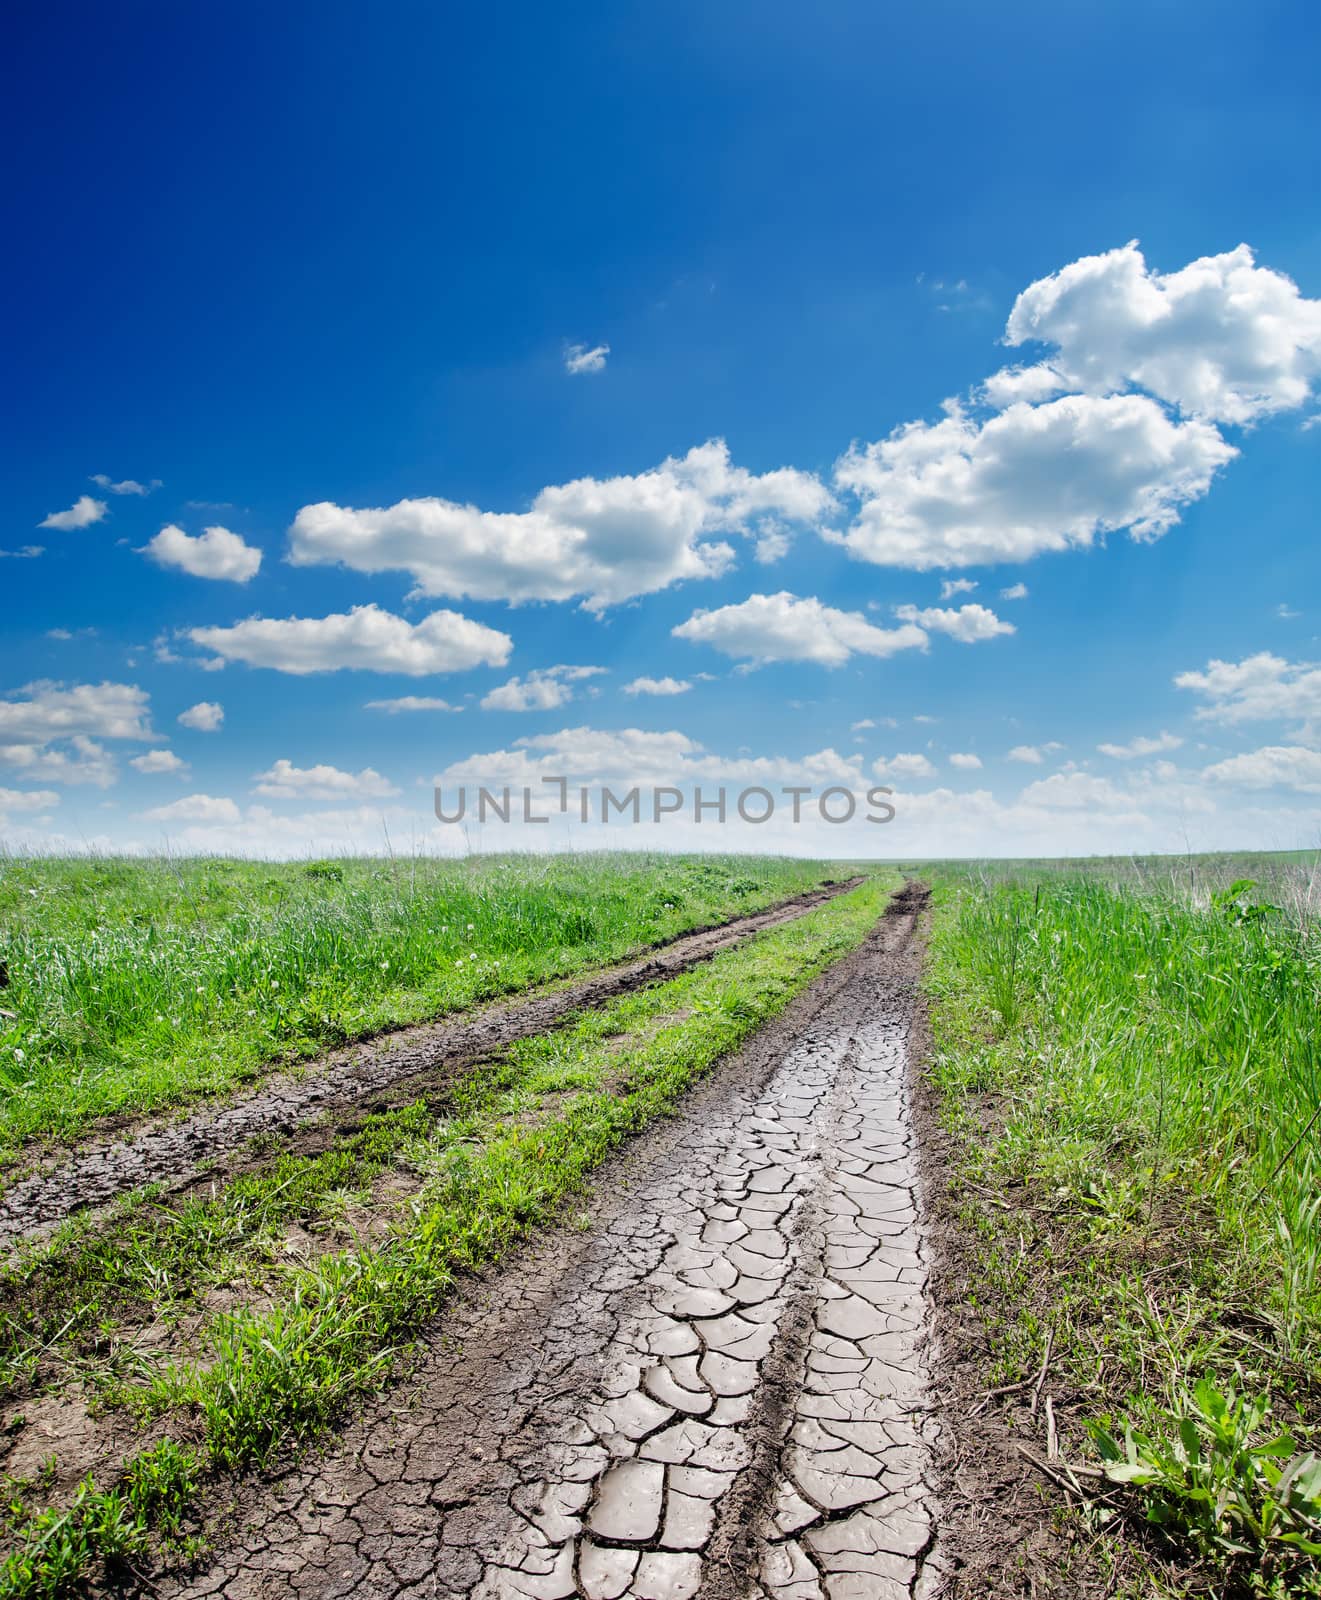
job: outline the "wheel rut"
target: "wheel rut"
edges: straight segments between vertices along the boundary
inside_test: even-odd
[[[601,1005],[648,984],[666,981],[765,930],[797,918],[863,881],[855,878],[803,894],[755,913],[678,937],[631,962],[598,970],[561,986],[511,998],[429,1024],[394,1031],[370,1043],[339,1050],[297,1072],[269,1074],[255,1090],[221,1103],[205,1103],[184,1117],[150,1119],[115,1137],[89,1140],[68,1153],[54,1155],[0,1192],[0,1249],[43,1236],[73,1214],[100,1211],[127,1192],[155,1183],[167,1194],[188,1186],[260,1135],[289,1135],[312,1121],[360,1106],[370,1098],[410,1087],[436,1089],[493,1052],[562,1024],[576,1012]]]
[[[873,934],[660,1124],[599,1172],[593,1211],[581,1230],[562,1229],[462,1294],[429,1332],[412,1377],[351,1424],[328,1452],[240,1492],[230,1539],[204,1574],[155,1576],[154,1590],[182,1600],[295,1596],[479,1600],[896,1600],[933,1593],[939,1571],[931,1459],[936,1423],[924,1405],[928,1306],[916,1152],[908,1098],[908,1046],[919,1003],[914,927],[925,897],[913,887],[895,900]]]

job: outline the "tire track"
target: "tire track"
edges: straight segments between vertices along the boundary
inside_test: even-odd
[[[195,1182],[203,1168],[240,1150],[257,1134],[287,1135],[316,1118],[354,1107],[369,1097],[407,1084],[450,1080],[492,1052],[561,1024],[575,1012],[601,1005],[648,984],[666,981],[763,931],[795,919],[862,882],[857,878],[791,898],[768,909],[677,937],[633,962],[601,969],[559,987],[509,999],[433,1023],[395,1031],[371,1043],[333,1052],[300,1072],[270,1075],[253,1091],[219,1105],[211,1101],[183,1118],[154,1118],[112,1138],[86,1142],[11,1183],[0,1195],[0,1248],[43,1236],[72,1214],[103,1209],[121,1195],[149,1184],[160,1184],[168,1194]]]
[[[593,1225],[586,1234],[557,1233],[457,1300],[429,1335],[409,1393],[398,1389],[350,1426],[328,1455],[245,1490],[234,1518],[240,1530],[206,1573],[154,1583],[177,1600],[288,1596],[476,1600],[897,1600],[929,1594],[936,1569],[930,1459],[935,1424],[925,1409],[926,1268],[906,1078],[919,960],[911,935],[924,896],[912,890],[894,902],[875,933],[662,1123],[601,1170]]]

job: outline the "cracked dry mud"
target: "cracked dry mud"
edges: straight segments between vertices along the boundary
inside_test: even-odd
[[[555,988],[514,996],[478,1010],[388,1034],[375,1043],[337,1051],[301,1073],[268,1075],[257,1089],[223,1103],[205,1104],[184,1118],[146,1120],[129,1134],[87,1143],[8,1185],[0,1196],[0,1248],[44,1235],[73,1213],[99,1210],[133,1189],[156,1183],[168,1194],[195,1182],[201,1169],[243,1148],[255,1135],[286,1134],[311,1120],[358,1104],[401,1083],[439,1073],[452,1076],[486,1054],[559,1025],[582,1008],[598,1006],[651,983],[666,981],[763,931],[799,917],[860,882],[856,879],[800,894],[761,911],[677,937],[631,962],[600,969]]]
[[[330,1453],[245,1492],[233,1541],[206,1573],[159,1585],[178,1600],[215,1596],[260,1600],[278,1595],[638,1600],[893,1600],[934,1592],[939,1572],[929,1463],[934,1423],[923,1405],[927,1305],[914,1138],[907,1105],[907,1047],[917,1002],[913,924],[923,896],[914,889],[895,902],[870,939],[601,1174],[595,1212],[585,1232],[560,1231],[454,1303],[430,1334],[410,1392],[396,1389],[345,1431]]]

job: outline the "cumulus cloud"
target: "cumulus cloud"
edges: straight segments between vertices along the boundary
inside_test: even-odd
[[[81,529],[101,521],[107,514],[107,506],[105,502],[83,494],[67,510],[47,515],[37,526],[62,531]]]
[[[814,475],[785,468],[758,475],[733,465],[724,441],[714,440],[642,474],[604,479],[585,478],[543,489],[524,512],[493,512],[437,498],[408,499],[386,508],[356,510],[325,502],[302,507],[291,526],[289,559],[293,565],[338,564],[366,574],[400,570],[412,574],[418,594],[516,602],[584,597],[588,607],[597,611],[684,580],[720,577],[735,562],[734,550],[719,534],[757,535],[766,523],[812,524],[834,507],[833,497]]]
[[[940,585],[940,598],[942,602],[946,601],[962,593],[970,593],[976,590],[979,581],[965,578],[943,580]]]
[[[167,823],[185,823],[228,824],[237,823],[240,818],[239,808],[232,799],[198,793],[140,813],[142,819]]]
[[[1017,402],[1038,403],[1053,398],[1070,387],[1055,369],[1046,363],[1003,368],[985,381],[978,393],[978,398],[995,409],[1004,409]]]
[[[856,653],[883,658],[905,649],[926,649],[927,633],[910,623],[888,631],[873,626],[860,612],[846,612],[824,605],[819,599],[782,592],[772,595],[754,594],[743,602],[696,614],[672,630],[673,635],[693,643],[707,644],[732,657],[757,663],[777,661],[804,661],[838,667]]]
[[[1204,671],[1185,671],[1174,678],[1176,686],[1200,695],[1206,703],[1197,708],[1195,715],[1200,719],[1232,726],[1254,721],[1294,719],[1308,729],[1321,720],[1321,667],[1308,663],[1292,663],[1269,652],[1260,652],[1235,663],[1212,659]]]
[[[605,368],[610,351],[609,344],[602,344],[590,348],[582,343],[568,345],[565,350],[564,361],[565,370],[572,375],[579,375],[602,372]]]
[[[507,635],[448,610],[436,611],[415,625],[372,604],[322,618],[251,618],[229,627],[192,628],[188,636],[200,646],[215,651],[222,658],[295,675],[350,669],[418,677],[435,673],[463,671],[479,665],[503,666],[512,650],[512,640]]]
[[[161,480],[153,479],[145,483],[131,478],[115,482],[107,474],[92,474],[90,480],[103,490],[114,495],[128,495],[145,497],[161,486]]]
[[[582,680],[604,673],[607,669],[597,666],[559,665],[530,672],[526,678],[513,677],[484,696],[480,703],[482,709],[520,712],[551,709],[567,704],[574,696],[574,685]]]
[[[1097,746],[1100,753],[1121,760],[1126,760],[1169,752],[1182,747],[1184,739],[1163,729],[1157,736],[1138,736],[1127,744],[1102,743]]]
[[[854,448],[836,464],[836,484],[861,498],[861,510],[846,531],[823,529],[823,537],[843,544],[857,560],[922,570],[1028,559],[1041,553],[1091,545],[1099,534],[1126,528],[1137,541],[1157,538],[1178,522],[1181,508],[1207,493],[1215,473],[1238,453],[1211,424],[1198,420],[1174,422],[1154,400],[1142,395],[1070,395],[1037,407],[1019,403],[982,422],[952,403],[941,422],[907,424],[880,442]]]
[[[944,633],[962,643],[981,642],[998,636],[1012,634],[1016,631],[1015,626],[1000,619],[989,609],[979,604],[966,604],[958,608],[932,608],[920,609],[913,605],[902,605],[895,608],[895,614],[902,621],[915,624],[924,629]]]
[[[365,703],[365,709],[380,711],[388,715],[428,712],[458,713],[462,711],[462,707],[452,705],[442,698],[418,696],[403,696],[391,699],[375,700]]]
[[[1110,780],[1082,772],[1055,773],[1051,777],[1031,783],[1021,792],[1020,801],[1026,805],[1073,810],[1095,810],[1110,811],[1137,808],[1132,797],[1116,787]]]
[[[270,769],[254,776],[255,792],[265,797],[284,800],[309,798],[318,799],[368,799],[393,797],[400,792],[397,787],[370,766],[356,773],[341,770],[332,765],[321,764],[308,768],[297,768],[289,759],[281,758]]]
[[[1304,299],[1288,276],[1258,266],[1247,244],[1219,255],[1200,258],[1169,275],[1150,270],[1135,241],[1122,248],[1084,258],[1029,286],[1018,297],[1007,324],[1006,343],[1044,342],[1056,347],[1050,363],[1067,387],[1100,396],[1139,386],[1190,416],[1236,424],[1304,404],[1321,366],[1321,301]]]
[[[975,753],[951,753],[948,758],[950,765],[958,769],[971,770],[981,769],[982,765],[980,758]]]
[[[863,790],[867,782],[857,758],[845,757],[829,748],[798,758],[782,757],[723,756],[677,730],[651,731],[632,728],[609,730],[580,726],[518,739],[507,749],[475,754],[453,763],[437,776],[437,782],[475,781],[541,784],[542,774],[553,771],[574,781],[597,782],[606,779],[650,780],[673,784],[704,780],[753,783],[847,784]]]
[[[218,731],[223,724],[224,710],[220,703],[203,701],[196,704],[179,714],[177,720],[180,725],[196,731],[207,732]]]
[[[70,785],[88,785],[105,789],[117,782],[118,772],[115,760],[102,744],[88,735],[78,734],[62,744],[0,744],[0,764],[22,772],[29,781],[45,780]]]
[[[39,747],[80,735],[103,739],[151,742],[157,737],[150,727],[149,698],[138,686],[118,683],[77,684],[67,688],[62,684],[45,680],[31,683],[0,698],[0,742]]]
[[[1018,745],[1009,750],[1006,759],[1012,761],[1025,764],[1037,765],[1042,764],[1044,758],[1041,748],[1030,745]]]
[[[1021,582],[1000,589],[1000,598],[1006,600],[1017,600],[1027,598],[1029,593],[1028,586]]]
[[[670,676],[659,677],[640,676],[622,687],[622,693],[632,696],[643,695],[664,697],[687,693],[693,686],[691,681]]]
[[[23,791],[0,787],[0,814],[46,811],[58,805],[61,797],[57,792],[48,790],[34,791]]]
[[[1213,782],[1255,790],[1280,787],[1306,793],[1321,794],[1321,751],[1295,745],[1291,746],[1268,746],[1232,757],[1204,768],[1202,777]]]
[[[170,750],[154,750],[130,759],[128,765],[140,773],[148,775],[175,775],[183,777],[189,772],[189,764]]]
[[[221,526],[208,526],[200,536],[190,536],[175,524],[165,525],[141,550],[158,565],[179,570],[196,577],[245,583],[255,576],[262,563],[262,551],[246,543],[241,536]]]
[[[877,759],[872,766],[873,773],[881,779],[922,779],[934,776],[936,769],[929,759],[921,753],[900,753],[892,757]]]

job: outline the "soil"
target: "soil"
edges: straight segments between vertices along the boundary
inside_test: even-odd
[[[39,1160],[36,1169],[8,1184],[0,1196],[0,1248],[44,1236],[75,1212],[98,1212],[129,1191],[155,1183],[166,1195],[216,1177],[218,1162],[237,1171],[264,1164],[260,1158],[244,1158],[244,1148],[258,1136],[296,1137],[291,1149],[327,1147],[341,1133],[344,1116],[441,1094],[446,1084],[510,1043],[554,1028],[584,1008],[597,1007],[647,985],[668,980],[767,929],[792,920],[862,882],[857,878],[799,895],[770,908],[673,939],[632,962],[592,972],[585,977],[431,1023],[389,1033],[372,1042],[331,1053],[297,1072],[268,1076],[257,1089],[222,1104],[209,1103],[181,1118],[152,1118]]]
[[[938,1594],[949,1568],[937,1530],[936,1461],[941,1424],[929,1400],[929,1248],[918,1204],[917,1147],[910,1108],[909,1053],[920,1015],[918,921],[926,896],[914,886],[895,900],[871,936],[659,1122],[600,1170],[577,1227],[549,1230],[504,1266],[466,1284],[425,1334],[411,1375],[347,1425],[325,1452],[236,1487],[214,1558],[203,1571],[152,1573],[151,1592],[178,1597],[348,1596],[636,1600],[897,1600]]]

